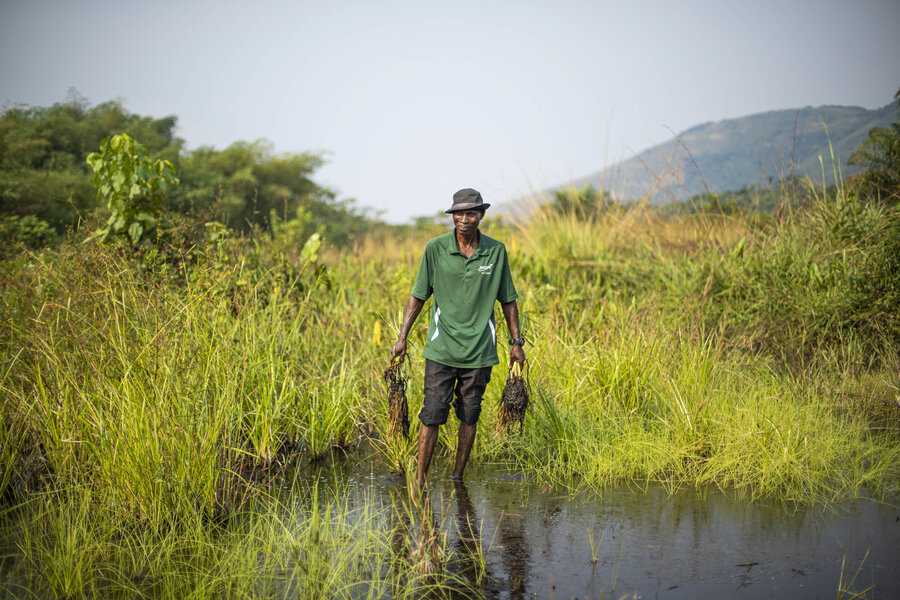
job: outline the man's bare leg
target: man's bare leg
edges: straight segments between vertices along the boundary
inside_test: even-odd
[[[434,448],[438,438],[439,430],[439,426],[429,426],[423,424],[419,431],[417,446],[417,482],[419,487],[423,488],[425,484],[427,472],[429,468]]]
[[[455,468],[451,476],[454,479],[461,480],[472,447],[474,442],[476,431],[476,426],[467,424],[460,420],[458,435],[458,443]]]

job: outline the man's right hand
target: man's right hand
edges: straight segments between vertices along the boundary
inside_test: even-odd
[[[407,351],[407,344],[406,340],[398,339],[391,349],[391,361],[393,362],[398,359],[398,358],[402,360],[404,358]]]

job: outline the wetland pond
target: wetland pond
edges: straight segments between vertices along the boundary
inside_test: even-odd
[[[253,512],[239,513],[224,535],[200,523],[201,535],[172,541],[157,549],[123,535],[105,535],[96,551],[83,547],[94,537],[79,537],[64,511],[52,524],[49,546],[34,545],[43,534],[27,523],[33,512],[23,511],[23,526],[0,529],[0,598],[106,597],[111,598],[227,597],[306,598],[330,597],[389,598],[411,572],[418,582],[397,598],[600,599],[786,598],[803,599],[900,598],[900,509],[895,502],[881,504],[867,498],[832,506],[787,510],[778,503],[752,502],[718,491],[617,488],[598,494],[572,494],[532,484],[525,477],[496,466],[471,462],[464,483],[450,481],[448,458],[436,458],[430,474],[428,494],[410,493],[406,480],[373,460],[336,459],[293,467],[276,490],[276,500],[261,521],[278,525],[244,532],[240,521],[254,522]],[[62,594],[61,582],[74,571],[93,572],[92,582]],[[38,512],[54,505],[37,501]],[[339,578],[336,589],[321,584]],[[351,527],[336,526],[344,518]]]
[[[469,464],[464,485],[446,478],[449,466],[437,460],[429,477],[430,488],[426,508],[460,564],[482,563],[482,576],[477,587],[486,598],[672,598],[849,598],[865,590],[865,598],[900,598],[900,507],[864,499],[839,505],[788,510],[776,503],[749,502],[718,491],[683,490],[670,493],[658,485],[642,489],[615,488],[601,494],[566,494],[531,485],[522,477],[487,465]],[[408,496],[405,480],[375,467],[336,465],[309,473],[376,503],[394,503]],[[408,535],[416,537],[416,526],[408,524]],[[474,561],[459,561],[465,554],[476,555]]]

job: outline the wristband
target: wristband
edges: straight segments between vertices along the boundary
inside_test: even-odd
[[[523,346],[525,345],[525,341],[523,337],[519,337],[519,338],[510,339],[509,342],[510,345],[516,345]]]

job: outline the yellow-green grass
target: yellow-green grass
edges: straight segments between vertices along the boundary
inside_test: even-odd
[[[796,502],[830,501],[853,496],[865,488],[886,495],[897,490],[897,342],[900,338],[890,259],[900,227],[899,209],[851,200],[838,192],[780,220],[750,215],[694,215],[662,218],[644,204],[627,209],[605,207],[589,219],[542,211],[521,225],[483,225],[509,246],[529,357],[533,404],[522,436],[503,438],[492,427],[505,374],[503,365],[494,371],[472,460],[502,461],[548,482],[596,487],[619,481],[660,481],[668,485],[717,485]],[[317,460],[337,448],[352,453],[362,437],[373,438],[381,459],[402,471],[414,446],[386,441],[383,372],[428,231],[360,240],[353,248],[327,250],[317,265],[279,238],[233,239],[180,261],[81,244],[11,259],[2,266],[3,339],[0,492],[19,501],[47,487],[90,486],[97,500],[158,529],[180,519],[224,519],[266,489],[292,459]],[[413,423],[421,401],[421,359],[426,322],[423,318],[411,334],[410,411]],[[443,427],[438,452],[453,453],[455,430]],[[498,347],[505,362],[507,340],[500,334]]]

